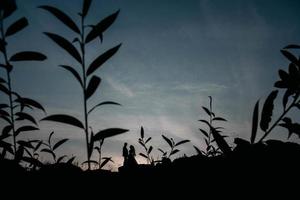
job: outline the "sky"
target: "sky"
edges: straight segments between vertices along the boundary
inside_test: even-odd
[[[151,136],[155,159],[159,157],[158,148],[166,149],[167,145],[161,138],[162,133],[177,140],[188,139],[192,142],[183,146],[178,156],[195,154],[193,144],[204,150],[204,140],[198,129],[205,127],[197,121],[207,117],[201,107],[210,105],[208,96],[212,96],[214,111],[217,115],[226,118],[228,122],[218,124],[225,127],[224,134],[230,136],[227,140],[231,146],[235,137],[250,139],[252,112],[258,98],[262,102],[273,88],[273,84],[278,78],[278,69],[287,69],[288,62],[280,53],[280,49],[289,44],[300,44],[299,12],[300,2],[296,0],[253,0],[249,1],[231,0],[226,1],[220,0],[94,0],[87,19],[87,23],[95,23],[119,9],[121,11],[116,21],[104,34],[104,40],[102,44],[97,40],[87,47],[87,62],[91,62],[97,55],[118,44],[123,43],[117,54],[96,72],[102,79],[101,86],[90,102],[90,106],[102,101],[116,101],[123,106],[106,106],[98,110],[91,116],[91,124],[94,130],[117,127],[131,130],[126,134],[107,139],[104,145],[104,156],[113,156],[115,161],[114,168],[122,163],[121,152],[123,143],[127,142],[134,145],[138,153],[142,151],[137,142],[139,136],[140,126],[144,127],[146,136]],[[33,50],[42,52],[49,58],[43,62],[29,62],[16,65],[12,75],[14,88],[22,94],[33,98],[42,103],[49,114],[67,114],[74,115],[81,119],[83,109],[81,92],[78,84],[68,72],[64,71],[58,65],[76,65],[74,60],[42,33],[46,31],[56,33],[67,38],[74,38],[74,34],[46,11],[36,8],[40,5],[51,5],[60,8],[79,23],[78,13],[82,4],[82,0],[17,0],[18,8],[17,12],[6,20],[8,24],[23,16],[27,17],[30,25],[9,41],[9,53],[24,50]],[[83,161],[86,155],[83,132],[70,126],[48,122],[40,122],[40,131],[26,134],[31,138],[46,138],[51,131],[55,131],[55,139],[71,138],[58,152],[77,156],[78,161]],[[284,129],[278,128],[268,137],[285,140],[288,136]],[[300,119],[296,112],[292,112],[295,119]],[[275,115],[281,111],[279,107],[274,111]],[[5,96],[0,96],[0,101],[6,101]],[[42,113],[36,112],[37,117],[43,117]],[[141,157],[137,157],[139,162],[145,162]],[[290,139],[297,142],[297,138]]]

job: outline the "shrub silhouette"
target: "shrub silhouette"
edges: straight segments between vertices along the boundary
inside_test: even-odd
[[[140,156],[144,157],[147,161],[148,164],[154,165],[155,161],[153,157],[151,155],[152,149],[153,151],[153,146],[150,145],[148,148],[147,143],[151,141],[152,137],[145,138],[144,129],[145,128],[141,127],[140,136],[140,138],[138,140],[139,144],[144,148],[145,152],[146,153],[139,153]]]
[[[258,142],[262,142],[271,132],[276,126],[280,126],[286,128],[288,131],[288,138],[293,134],[300,136],[300,124],[296,123],[293,123],[292,118],[286,117],[289,111],[293,108],[300,109],[300,102],[299,98],[300,92],[300,61],[293,54],[288,51],[288,49],[299,49],[300,47],[299,45],[288,45],[280,51],[290,62],[288,69],[288,73],[280,68],[279,73],[280,81],[275,82],[274,86],[285,92],[284,93],[282,99],[282,104],[283,110],[279,117],[276,119],[272,125],[270,125],[273,116],[274,102],[278,95],[279,91],[277,90],[272,91],[268,96],[265,101],[261,112],[260,123],[259,122],[260,128],[264,133]],[[252,132],[250,140],[251,144],[254,144],[256,139],[259,119],[259,101],[257,101],[253,113],[252,128]]]
[[[34,149],[32,144],[38,141],[33,140],[29,141],[19,140],[17,138],[22,132],[39,130],[37,122],[33,116],[27,110],[35,108],[45,112],[45,110],[41,104],[30,98],[23,97],[17,92],[13,88],[11,72],[13,71],[14,65],[22,61],[42,61],[46,59],[46,56],[40,52],[28,51],[17,52],[12,55],[8,54],[9,41],[13,38],[13,36],[21,31],[28,26],[28,20],[24,17],[22,17],[6,27],[5,26],[6,19],[18,9],[14,0],[5,0],[0,2],[0,51],[3,55],[3,59],[0,63],[0,67],[4,69],[6,73],[6,77],[0,77],[0,92],[7,96],[7,103],[0,103],[0,119],[4,120],[8,125],[3,128],[0,138],[0,147],[2,147],[1,158],[6,158],[6,151],[13,155],[14,159],[18,162],[22,160],[29,162],[33,161],[33,157],[30,153],[29,149]],[[5,140],[11,137],[13,142],[6,142]],[[31,157],[24,157],[25,151]],[[29,125],[23,125],[25,121]]]
[[[213,103],[212,98],[213,97],[209,96],[209,108],[202,106],[203,109],[208,116],[209,120],[204,119],[198,120],[208,126],[208,132],[204,129],[199,128],[200,132],[204,135],[204,138],[206,146],[206,150],[202,151],[198,148],[194,146],[194,147],[198,153],[199,154],[203,154],[206,156],[216,156],[222,153],[227,153],[227,154],[231,151],[229,146],[225,140],[223,139],[228,136],[223,136],[220,134],[221,132],[220,130],[224,128],[220,127],[215,127],[214,122],[219,121],[224,121],[226,122],[227,120],[221,117],[217,117],[213,111]],[[214,141],[216,143],[218,147],[213,146]]]
[[[93,95],[95,93],[101,82],[101,78],[93,73],[99,68],[119,50],[121,43],[100,55],[87,66],[86,53],[86,45],[90,43],[99,37],[101,42],[103,41],[103,33],[113,24],[119,13],[119,10],[94,25],[89,25],[85,23],[85,20],[92,2],[91,0],[84,0],[83,3],[82,10],[79,14],[80,18],[80,26],[77,25],[67,14],[55,7],[45,5],[38,7],[47,11],[53,15],[65,25],[74,32],[75,35],[73,40],[73,44],[63,37],[53,33],[45,32],[45,35],[73,57],[81,66],[81,74],[72,66],[61,65],[59,66],[70,72],[81,86],[83,98],[83,106],[84,110],[83,115],[84,119],[83,122],[72,116],[62,114],[50,115],[41,120],[43,120],[59,122],[75,126],[85,131],[86,148],[87,156],[88,169],[90,169],[91,159],[90,161],[94,148],[94,143],[103,139],[109,137],[127,132],[128,130],[117,128],[102,130],[94,134],[89,131],[89,115],[97,108],[103,105],[120,105],[119,103],[108,101],[100,103],[88,109],[88,101]],[[80,53],[74,45],[75,43],[79,45]]]

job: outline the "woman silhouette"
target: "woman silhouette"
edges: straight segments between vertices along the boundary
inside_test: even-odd
[[[129,150],[128,160],[127,162],[129,163],[127,163],[129,167],[134,167],[138,165],[137,161],[135,160],[136,152],[135,154],[135,149],[133,145],[130,145]]]

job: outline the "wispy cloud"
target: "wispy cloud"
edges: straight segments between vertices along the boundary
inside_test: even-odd
[[[111,77],[106,77],[106,80],[111,87],[116,91],[128,97],[133,97],[135,96],[133,92],[128,86],[123,83],[120,82],[116,80]]]

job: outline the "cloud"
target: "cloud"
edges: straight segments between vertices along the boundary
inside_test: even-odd
[[[128,97],[130,97],[130,98],[135,96],[133,92],[128,86],[123,83],[119,82],[111,77],[108,77],[107,75],[106,79],[109,85],[116,91]]]

